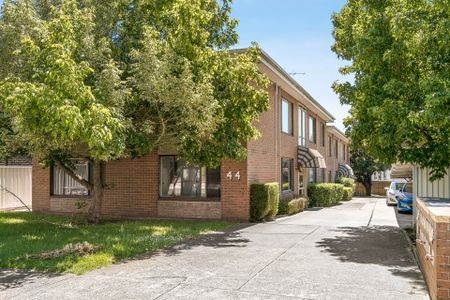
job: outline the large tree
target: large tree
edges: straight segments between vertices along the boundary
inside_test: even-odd
[[[350,164],[353,170],[356,182],[360,182],[365,188],[367,197],[371,195],[372,186],[372,182],[371,177],[376,171],[384,171],[389,167],[379,162],[369,155],[367,153],[363,148],[359,147],[355,149],[351,148],[350,155]]]
[[[442,177],[450,164],[450,2],[446,0],[374,0],[349,0],[340,11],[332,17],[335,42],[332,49],[340,58],[350,61],[349,65],[340,69],[341,74],[354,74],[354,82],[335,83],[334,88],[343,103],[351,105],[350,116],[345,122],[350,129],[350,136],[354,145],[365,145],[369,155],[385,163],[408,162],[432,169],[431,180]]]
[[[47,165],[57,165],[91,192],[90,220],[99,222],[104,189],[107,184],[104,174],[105,161],[145,155],[166,142],[174,146],[187,162],[217,166],[223,158],[241,159],[245,157],[244,142],[259,134],[252,124],[268,106],[266,87],[269,81],[257,71],[258,51],[256,46],[241,54],[232,53],[227,49],[237,42],[236,21],[230,17],[230,0],[170,0],[162,1],[112,0],[106,3],[88,0],[5,0],[0,17],[0,127],[0,155],[5,156],[18,152],[27,153]],[[93,166],[92,180],[88,181],[77,174],[72,159],[86,158]]]

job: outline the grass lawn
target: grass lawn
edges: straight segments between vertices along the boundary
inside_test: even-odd
[[[33,213],[0,212],[0,268],[32,269],[59,272],[67,272],[79,274],[146,252],[160,249],[174,244],[186,239],[227,227],[231,224],[223,221],[179,221],[157,220],[107,222],[97,225],[88,225],[68,217],[44,215]],[[68,244],[74,244],[86,242],[98,248],[95,252],[82,255],[71,253],[56,257],[44,258],[35,255],[63,249]]]

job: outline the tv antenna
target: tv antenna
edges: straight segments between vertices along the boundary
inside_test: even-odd
[[[306,73],[304,72],[292,72],[290,73],[287,74],[294,76],[297,75],[306,75]]]

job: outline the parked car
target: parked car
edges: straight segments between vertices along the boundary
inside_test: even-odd
[[[404,183],[402,182],[400,182],[392,181],[390,185],[390,186],[385,188],[386,192],[386,205],[397,205],[397,197],[400,193],[400,190]]]
[[[412,187],[412,183],[408,182],[403,184],[399,191],[399,193],[396,197],[397,203],[397,207],[398,211],[403,212],[412,212],[413,210],[413,200]]]

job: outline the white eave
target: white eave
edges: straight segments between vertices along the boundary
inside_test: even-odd
[[[337,126],[327,124],[327,126],[328,130],[338,137],[343,140],[347,143],[349,143],[349,138],[340,130],[336,127]]]

